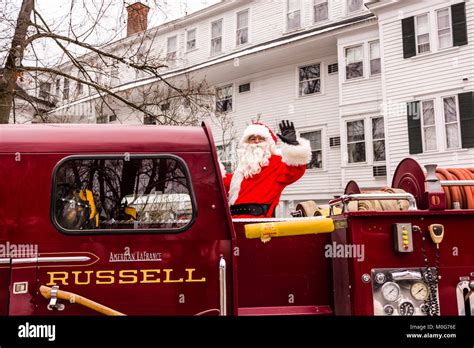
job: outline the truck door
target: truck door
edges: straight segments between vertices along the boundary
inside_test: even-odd
[[[54,155],[47,160],[53,173],[51,192],[51,222],[43,227],[49,241],[41,246],[37,306],[36,315],[75,315],[113,314],[140,315],[219,315],[231,310],[231,304],[221,300],[232,298],[229,289],[230,274],[223,278],[223,271],[228,274],[230,267],[231,231],[224,218],[226,214],[218,186],[219,176],[207,168],[213,168],[211,152],[173,155],[73,156],[61,159]],[[37,197],[49,197],[48,189]],[[59,299],[56,303],[50,300],[51,296]],[[221,284],[227,278],[227,283]]]

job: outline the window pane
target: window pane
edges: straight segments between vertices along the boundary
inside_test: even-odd
[[[416,38],[418,38],[418,53],[421,53],[430,51],[429,34],[422,34],[424,35],[420,35]]]
[[[319,3],[314,6],[314,21],[316,22],[328,19],[328,5],[327,1],[326,1]]]
[[[361,141],[365,140],[364,129],[364,121],[362,120],[357,120],[359,121],[348,122],[347,125],[347,132],[348,142]]]
[[[385,141],[383,140],[378,140],[373,142],[374,157],[374,161],[385,161],[386,157],[385,156]]]
[[[363,62],[358,62],[360,63],[356,63],[348,64],[346,67],[346,79],[350,79],[359,77],[363,77]]]
[[[449,14],[449,9],[447,8],[437,12],[438,29],[443,29],[448,28],[450,27]]]
[[[431,99],[430,101],[426,101],[422,102],[423,122],[423,126],[433,125],[435,124],[434,107],[433,101]]]
[[[299,81],[303,81],[320,77],[320,67],[319,63],[314,65],[302,67],[299,68]]]
[[[300,0],[288,0],[288,13],[296,11],[300,9]]]
[[[372,59],[370,62],[371,75],[373,75],[381,73],[381,62],[380,58],[376,59]]]
[[[214,38],[216,39],[212,39],[211,44],[211,53],[218,53],[222,51],[222,39],[220,38]]]
[[[445,98],[443,99],[444,109],[445,122],[447,123],[452,122],[457,122],[457,121],[456,101],[455,97],[448,97],[450,98]]]
[[[428,151],[432,150],[436,150],[437,146],[436,145],[436,128],[432,126],[424,128],[424,140],[425,150]]]
[[[141,159],[133,158],[127,161],[123,159],[101,159],[88,159],[70,160],[62,164],[56,173],[55,180],[55,192],[54,215],[59,226],[67,230],[95,230],[128,229],[140,230],[149,229],[177,229],[189,224],[193,214],[193,209],[187,175],[182,163],[172,158],[155,158]]]
[[[312,80],[300,83],[299,94],[300,96],[305,95],[307,95],[320,92],[320,79],[314,79],[316,80]]]
[[[248,30],[246,27],[245,29],[241,29],[237,31],[237,45],[241,45],[247,43],[248,41]]]
[[[216,38],[221,36],[222,34],[222,20],[218,20],[220,21],[214,22],[212,24],[212,31],[211,29],[212,34],[212,38]]]
[[[359,10],[363,8],[363,0],[347,0],[348,2],[348,8],[349,12],[353,12]]]
[[[175,52],[176,50],[177,44],[176,46],[177,41],[177,37],[175,36],[168,38],[167,45],[167,51],[168,53]]]
[[[350,47],[351,48],[346,48],[346,62],[347,64],[364,61],[363,60],[363,48],[361,44],[360,46]]]
[[[373,59],[380,58],[380,45],[378,41],[376,42],[372,42],[370,45],[370,59]]]
[[[309,164],[307,164],[307,169],[322,168],[322,151],[318,150],[320,151],[312,151],[312,156],[311,160]]]
[[[456,148],[460,147],[459,136],[459,130],[457,122],[452,124],[447,124],[446,126],[447,146],[449,148]]]
[[[382,117],[378,117],[380,118],[373,118],[372,121],[372,138],[375,139],[383,139],[384,137],[384,121]]]
[[[417,26],[416,31],[417,35],[419,35],[429,33],[429,28],[428,15],[426,14],[424,15],[423,15],[416,17]]]
[[[237,18],[237,29],[240,29],[248,27],[248,11],[246,11],[238,13]]]
[[[348,144],[348,162],[350,163],[365,162],[366,158],[365,147],[365,142],[360,142],[358,143]]]
[[[303,133],[302,132],[301,137],[306,139],[310,141],[310,145],[312,150],[317,150],[321,149],[322,145],[321,140],[321,131],[316,131],[314,132]]]
[[[299,28],[300,26],[300,11],[296,11],[294,12],[288,13],[288,29],[292,29]]]
[[[448,29],[444,29],[439,31],[438,34],[438,40],[439,48],[444,48],[451,47],[452,45],[452,40],[451,31],[448,27]]]

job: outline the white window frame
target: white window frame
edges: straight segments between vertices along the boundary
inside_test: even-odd
[[[197,28],[192,28],[186,31],[186,52],[191,52],[198,49]],[[195,35],[194,42],[195,40],[195,47],[191,49],[188,49],[189,36],[189,32],[191,32],[194,31]]]
[[[364,1],[362,1],[362,5],[360,9],[352,11],[349,10],[349,0],[345,0],[344,2],[345,8],[345,13],[346,15],[350,15],[355,13],[359,13],[365,10]]]
[[[420,122],[422,139],[422,145],[423,153],[431,153],[436,152],[440,150],[439,143],[439,136],[438,131],[439,127],[438,125],[439,123],[437,114],[437,98],[432,97],[430,98],[425,98],[419,101]],[[427,102],[428,101],[432,101],[433,103],[434,125],[430,125],[426,126],[424,125],[423,114],[423,102]],[[436,148],[431,150],[427,150],[425,147],[425,134],[424,129],[428,127],[435,127],[436,144]]]
[[[178,47],[178,35],[175,35],[167,37],[167,50],[166,59],[169,60],[175,60],[177,59]],[[174,51],[170,51],[170,41],[171,39],[175,39],[175,49]],[[174,55],[172,58],[171,55]]]
[[[330,1],[328,0],[313,0],[312,11],[312,20],[313,18],[312,24],[318,24],[323,23],[329,20],[330,16]],[[317,6],[323,4],[321,3],[326,3],[327,9],[327,18],[320,20],[317,21],[315,15],[315,10]]]
[[[324,94],[323,93],[324,81],[324,73],[325,65],[320,61],[317,61],[313,62],[309,62],[301,64],[296,67],[296,94],[297,98],[303,98],[315,96]],[[300,95],[299,91],[300,87],[299,73],[300,69],[301,68],[313,65],[318,65],[319,63],[320,69],[320,78],[319,76],[320,84],[320,91],[315,93],[310,94],[306,94]]]
[[[320,168],[307,168],[306,170],[310,172],[314,172],[319,173],[325,171],[327,166],[326,163],[326,130],[324,126],[319,126],[315,127],[305,128],[298,130],[298,137],[301,137],[301,134],[316,132],[320,132],[321,134],[321,145],[322,163],[322,167]],[[311,149],[311,153],[313,151],[312,147]]]
[[[303,6],[302,1],[304,0],[297,0],[299,4],[299,9],[291,12],[289,10],[289,5],[291,0],[285,0],[285,12],[284,10],[285,18],[285,28],[286,32],[291,32],[299,30],[302,28],[303,16]],[[298,26],[293,28],[289,28],[289,17],[290,13],[294,13],[298,12],[299,10],[299,15],[300,17]]]
[[[215,87],[215,113],[232,113],[235,109],[235,88],[233,83],[228,83],[230,84],[226,84],[220,85]],[[218,89],[221,89],[226,87],[231,87],[231,94],[232,106],[230,110],[224,111],[218,111],[217,108],[217,104],[218,98],[217,100],[218,95],[217,93]]]
[[[380,165],[386,163],[387,159],[387,149],[386,147],[387,143],[386,134],[385,130],[386,130],[385,124],[386,120],[384,116],[382,115],[376,115],[378,116],[373,116],[369,117],[370,129],[370,142],[371,146],[370,157],[370,162],[373,164]],[[382,138],[374,138],[373,133],[373,119],[378,119],[376,118],[381,118],[383,121],[384,125],[383,129],[384,133],[384,137]],[[374,142],[376,141],[380,141],[383,140],[384,142],[385,156],[385,160],[376,160],[374,155]]]
[[[235,31],[235,47],[239,47],[247,45],[250,43],[250,17],[251,13],[250,12],[250,8],[246,8],[237,12],[235,16],[236,20]],[[238,42],[238,31],[243,29],[247,29],[247,42],[240,44]],[[247,26],[242,28],[238,28],[239,23],[238,19],[240,14],[245,13],[243,12],[247,12]]]
[[[213,21],[211,21],[209,31],[210,29],[210,55],[211,57],[214,56],[221,54],[224,52],[224,28],[223,24],[224,22],[223,18],[220,18]],[[212,44],[213,40],[219,38],[217,37],[213,37],[212,34],[212,27],[214,23],[218,23],[219,21],[221,24],[221,33],[220,37],[221,39],[221,50],[219,51],[214,52],[212,51],[213,47]]]
[[[459,106],[458,95],[454,94],[452,95],[445,95],[440,97],[441,109],[441,113],[443,128],[444,150],[449,151],[449,150],[453,150],[462,149],[462,139],[461,128],[460,117]],[[453,124],[453,122],[449,123],[446,123],[445,113],[444,112],[444,99],[448,99],[446,98],[454,98],[456,106],[456,118],[457,118],[456,122],[458,125],[458,135],[459,143],[458,147],[453,147],[449,148],[448,145],[447,132],[446,125],[449,124]],[[435,119],[436,121],[436,116]]]
[[[344,78],[344,81],[355,81],[360,80],[366,78],[366,72],[367,68],[366,57],[367,56],[366,49],[366,41],[344,46],[343,48],[344,70],[343,74]],[[353,48],[358,46],[362,46],[362,55],[363,53],[362,61],[362,65],[363,71],[361,76],[353,78],[348,79],[346,69],[347,71],[347,57],[346,53],[347,49]]]
[[[449,5],[448,7],[444,7],[439,9],[434,10],[434,13],[436,26],[435,30],[436,34],[436,46],[437,50],[444,50],[453,47],[453,34],[452,19],[451,8]],[[438,13],[439,12],[444,10],[448,10],[448,20],[450,32],[449,38],[450,40],[450,45],[442,48],[440,47],[439,34],[440,28],[439,30]],[[443,28],[445,29],[440,29],[443,30],[448,28]]]
[[[345,163],[349,166],[354,166],[365,165],[370,164],[369,159],[371,147],[368,147],[368,136],[367,117],[360,117],[346,119],[344,121],[344,132],[345,154]],[[363,141],[351,142],[349,143],[348,138],[348,128],[347,130],[348,123],[355,122],[362,121],[364,126],[364,134],[365,156],[365,161],[357,162],[349,162],[349,156],[348,152],[349,144],[355,143],[361,142]]]
[[[415,16],[415,41],[416,55],[422,55],[433,52],[432,38],[433,34],[432,36],[431,23],[432,23],[431,18],[430,12],[425,12]],[[420,35],[424,35],[428,33],[428,38],[429,50],[424,52],[419,52],[418,49],[418,44],[419,46],[418,40],[418,36]],[[420,34],[418,32],[418,18],[423,16],[427,16],[428,24],[428,32],[424,34]]]

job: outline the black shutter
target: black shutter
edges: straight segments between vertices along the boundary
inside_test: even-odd
[[[415,29],[414,17],[410,17],[402,19],[402,30],[403,44],[403,48],[404,58],[408,58],[416,55]]]
[[[409,146],[409,153],[412,154],[422,153],[423,151],[422,143],[421,122],[420,118],[421,114],[420,109],[420,102],[411,102],[407,103],[407,122],[408,126]]]
[[[458,95],[460,116],[461,135],[462,145],[463,148],[474,148],[474,92],[466,92]]]
[[[453,37],[453,45],[456,46],[467,45],[467,32],[466,19],[465,4],[466,3],[462,2],[451,6],[452,23]]]

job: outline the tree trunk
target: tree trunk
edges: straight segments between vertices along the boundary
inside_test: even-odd
[[[11,111],[16,81],[18,74],[17,66],[20,65],[23,59],[27,32],[30,22],[31,15],[34,8],[34,0],[23,0],[20,12],[18,18],[12,43],[5,65],[3,73],[3,78],[0,79],[0,123],[8,123]]]

